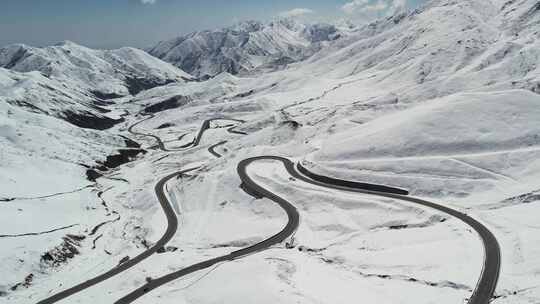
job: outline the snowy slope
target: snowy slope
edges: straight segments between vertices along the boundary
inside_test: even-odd
[[[47,252],[69,252],[65,241],[66,234],[81,235],[89,227],[104,220],[99,201],[96,196],[96,190],[86,176],[87,167],[105,161],[107,155],[117,154],[117,149],[126,148],[126,141],[115,134],[80,128],[52,115],[45,115],[42,111],[46,108],[48,112],[56,110],[47,106],[47,97],[55,98],[54,94],[50,96],[41,96],[38,102],[27,110],[25,105],[11,104],[10,100],[17,91],[27,90],[34,93],[47,92],[37,87],[21,84],[10,91],[9,96],[0,96],[0,177],[1,231],[0,240],[3,249],[0,253],[0,257],[4,262],[1,271],[4,275],[0,281],[0,295],[22,281],[30,275],[36,276],[40,273],[54,270],[44,257]],[[65,106],[67,111],[80,106],[72,103],[54,105],[55,108]],[[25,76],[40,78],[39,73]],[[20,81],[34,82],[33,78]],[[63,264],[61,257],[56,263]],[[17,237],[29,233],[37,234]],[[56,232],[45,232],[60,229]],[[6,301],[0,297],[0,302]],[[32,84],[38,86],[39,82]]]
[[[310,157],[311,161],[333,172],[341,170],[350,174],[356,173],[355,179],[369,178],[380,183],[398,185],[420,193],[433,195],[458,196],[468,192],[498,193],[501,199],[525,192],[535,190],[538,174],[530,174],[538,170],[538,162],[532,160],[538,156],[540,145],[540,124],[538,123],[540,98],[537,94],[521,90],[487,93],[457,94],[390,115],[384,116],[336,135],[323,144],[321,150]],[[534,158],[521,162],[511,160],[520,155]],[[473,165],[484,158],[484,165]],[[506,158],[507,162],[501,163],[500,158]],[[433,183],[435,176],[438,181]]]
[[[111,127],[120,121],[120,117],[108,116],[107,114],[110,110],[103,108],[107,103],[77,89],[71,89],[60,82],[49,78],[38,72],[20,73],[0,68],[0,102],[19,107],[27,111],[60,118],[80,127],[98,129],[106,129]]]
[[[188,35],[159,43],[148,50],[150,54],[169,62],[196,76],[213,76],[222,72],[228,72],[232,74],[243,73],[259,68],[273,69],[308,57],[317,51],[328,41],[338,39],[343,33],[333,25],[323,24],[304,25],[291,19],[281,19],[267,24],[254,21],[243,22],[234,26],[218,30],[195,32]]]
[[[68,42],[59,45],[42,48],[36,48],[23,45],[13,45],[0,49],[0,99],[11,104],[20,106],[30,111],[62,118],[80,127],[100,129],[109,128],[120,121],[119,117],[109,116],[105,106],[111,103],[110,99],[128,95],[134,95],[144,90],[175,82],[182,83],[193,78],[175,67],[147,54],[143,51],[131,48],[124,48],[108,51],[94,50]]]
[[[30,47],[25,45],[11,45],[0,49],[0,67],[20,72],[39,71],[46,77],[62,82],[71,89],[81,89],[93,93],[98,97],[119,96],[138,93],[142,90],[172,82],[183,82],[191,78],[188,74],[137,49],[129,48],[123,48],[116,50],[93,50],[68,41],[58,45],[41,48]]]

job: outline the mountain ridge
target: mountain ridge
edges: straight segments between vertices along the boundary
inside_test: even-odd
[[[310,56],[322,48],[325,43],[337,39],[346,34],[346,30],[327,23],[304,24],[289,18],[285,18],[265,23],[257,21],[246,21],[220,29],[199,31],[161,42],[147,49],[150,54],[171,63],[192,74],[199,77],[211,77],[223,72],[234,74],[246,74],[264,65],[271,65],[273,61],[294,62],[302,60]]]

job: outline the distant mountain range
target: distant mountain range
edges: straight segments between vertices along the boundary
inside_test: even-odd
[[[350,28],[321,23],[315,24],[303,24],[291,19],[282,19],[267,23],[252,21],[243,22],[233,26],[215,30],[200,31],[166,41],[161,42],[147,50],[150,54],[170,63],[189,73],[198,77],[209,77],[224,72],[232,74],[242,74],[258,70],[268,70],[277,69],[286,64],[302,60],[314,54],[330,41],[338,40],[349,33]]]
[[[8,46],[0,49],[0,100],[4,100],[8,103],[22,106],[31,111],[63,118],[81,127],[100,128],[109,128],[116,121],[106,116],[107,110],[101,107],[107,104],[109,99],[135,94],[154,87],[171,83],[181,83],[194,78],[177,68],[154,57],[141,50],[130,48],[123,48],[116,50],[93,50],[68,41],[58,45],[41,48],[32,47],[20,44]]]

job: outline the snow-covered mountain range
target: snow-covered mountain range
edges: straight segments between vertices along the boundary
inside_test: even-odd
[[[246,21],[233,26],[221,29],[196,32],[170,40],[161,42],[148,49],[149,53],[163,60],[173,64],[185,71],[199,77],[212,76],[225,72],[233,74],[244,73],[259,69],[270,70],[279,68],[287,64],[307,58],[315,53],[330,41],[336,40],[347,34],[350,29],[337,27],[333,25],[320,23],[312,24],[303,24],[291,19],[286,18],[267,23],[255,21]]]
[[[482,223],[497,239],[503,258],[492,304],[539,303],[540,235],[538,226],[540,163],[540,6],[537,0],[431,0],[417,10],[397,14],[354,29],[318,24],[305,25],[286,19],[270,23],[248,22],[220,30],[199,32],[158,44],[147,52],[128,48],[113,51],[93,50],[70,43],[42,48],[15,45],[0,49],[0,274],[0,303],[34,303],[125,264],[153,246],[171,228],[153,189],[160,179],[180,170],[189,170],[160,186],[180,225],[165,246],[131,268],[66,298],[67,303],[110,303],[159,282],[164,275],[259,243],[282,229],[287,217],[273,201],[245,191],[246,185],[237,172],[239,163],[252,156],[275,155],[287,157],[320,175],[406,189],[411,195],[446,206]],[[257,183],[296,206],[301,219],[294,237],[263,252],[221,263],[142,293],[138,303],[352,303],[361,298],[370,303],[468,303],[483,270],[486,249],[472,228],[450,214],[391,197],[380,197],[321,187],[291,176],[281,163],[267,159],[249,164],[247,174]]]
[[[94,50],[69,42],[65,42],[58,45],[42,48],[38,48],[21,45],[11,45],[0,49],[0,99],[10,104],[24,107],[31,111],[63,118],[79,126],[100,129],[108,128],[118,122],[118,118],[107,116],[108,111],[103,106],[110,104],[109,99],[130,95],[135,95],[141,91],[171,83],[183,83],[194,78],[173,66],[161,61],[138,49],[126,48],[108,51]]]
[[[62,82],[69,88],[78,88],[93,92],[98,97],[106,96],[113,97],[118,97],[130,94],[134,95],[143,90],[173,82],[183,82],[193,77],[149,55],[145,52],[134,48],[123,48],[115,50],[93,50],[68,41],[57,45],[41,48],[30,47],[25,45],[11,45],[0,49],[0,67],[19,72],[39,71],[46,77]]]

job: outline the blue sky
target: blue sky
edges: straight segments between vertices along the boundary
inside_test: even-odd
[[[242,20],[269,20],[280,15],[302,15],[301,18],[326,21],[334,19],[347,18],[360,22],[364,22],[372,18],[386,14],[397,5],[404,5],[413,8],[426,0],[277,0],[267,1],[245,0],[71,0],[0,0],[0,46],[15,43],[24,43],[37,46],[48,45],[65,40],[69,40],[92,47],[101,48],[111,48],[125,46],[146,47],[159,41],[197,30],[216,28],[229,25]]]

